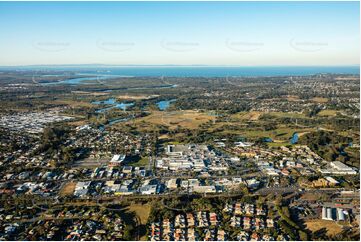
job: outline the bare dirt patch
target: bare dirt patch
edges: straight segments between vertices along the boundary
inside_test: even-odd
[[[59,193],[60,196],[63,196],[72,195],[74,192],[76,184],[76,182],[69,182],[63,186]]]
[[[327,235],[332,236],[342,232],[342,226],[338,225],[336,221],[330,221],[318,219],[314,220],[306,221],[305,223],[308,229],[313,232],[317,231],[321,229],[326,228],[327,232]]]
[[[100,159],[94,158],[88,158],[81,160],[76,161],[73,165],[73,167],[91,168],[97,167],[108,163],[111,159],[111,157],[104,157]]]
[[[249,112],[244,112],[238,113],[234,115],[231,116],[234,118],[243,120],[252,121],[257,121],[261,115],[263,113],[261,112],[255,111],[251,111]]]
[[[286,99],[289,101],[293,101],[298,102],[296,101],[300,101],[302,100],[298,97],[300,96],[289,95],[285,97],[287,98]]]
[[[84,120],[80,120],[82,121],[77,121],[69,122],[66,124],[73,126],[82,126],[87,124],[88,123]]]

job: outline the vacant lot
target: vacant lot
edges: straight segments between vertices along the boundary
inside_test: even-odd
[[[88,158],[81,160],[76,161],[73,165],[73,167],[91,168],[97,167],[107,163],[111,160],[112,157],[108,157],[110,158],[103,158],[99,159],[93,158]]]
[[[297,101],[295,102],[300,101],[302,100],[298,97],[300,96],[289,95],[285,97],[287,98],[286,99],[289,101]]]
[[[337,111],[335,110],[329,110],[325,109],[327,110],[323,110],[318,113],[318,116],[335,116],[337,115]]]
[[[328,99],[327,98],[319,97],[315,97],[311,99],[311,101],[319,103],[324,103],[328,102]]]
[[[178,126],[185,128],[192,129],[196,129],[200,125],[209,121],[215,119],[215,117],[198,111],[188,110],[184,110],[182,111],[170,111],[172,112],[155,111],[150,115],[146,117],[136,120],[136,124],[137,123],[143,122],[151,124],[168,126],[170,129],[174,129]]]
[[[309,230],[313,232],[317,231],[321,229],[326,228],[327,230],[327,235],[332,236],[333,236],[341,232],[342,232],[342,227],[339,225],[334,221],[330,221],[318,219],[316,220],[312,220],[305,222],[306,225]]]
[[[281,143],[278,146],[288,144],[294,132],[296,132],[302,135],[308,132],[315,130],[316,129],[310,128],[294,128],[286,127],[286,125],[279,125],[281,126],[273,130],[252,129],[245,127],[242,128],[238,130],[225,130],[220,133],[227,134],[231,133],[233,134],[237,134],[243,137],[246,137],[254,140],[259,138],[266,137],[270,137],[273,141],[277,143]],[[275,146],[277,146],[277,145],[276,143]]]
[[[245,121],[255,121],[259,119],[259,118],[262,114],[262,112],[254,111],[250,111],[252,112],[242,112],[232,115],[232,119],[235,118],[235,119],[239,119]]]
[[[148,219],[151,208],[151,205],[147,204],[146,204],[135,203],[130,205],[126,208],[131,212],[135,212],[138,217],[139,217],[141,224],[146,224]]]
[[[308,118],[304,115],[306,114],[295,112],[267,112],[269,113],[265,113],[263,114],[268,114],[276,117],[283,118]]]
[[[140,240],[143,241],[147,239],[146,230],[146,226],[151,209],[151,205],[150,204],[146,204],[134,203],[135,204],[131,204],[125,209],[130,212],[134,212],[137,218],[138,218],[137,221],[141,224],[137,224],[137,228],[140,235],[141,235]]]
[[[64,105],[68,105],[72,107],[93,107],[93,104],[90,103],[85,101],[68,100],[67,100],[52,100],[54,101],[50,101],[46,104],[53,104]]]
[[[143,157],[139,157],[139,159],[137,160],[131,160],[128,162],[127,163],[128,165],[136,167],[144,167],[149,165],[149,157],[147,156]]]
[[[74,193],[75,185],[76,187],[76,182],[69,182],[65,184],[62,188],[59,193],[60,196],[64,196],[71,195]]]
[[[88,123],[84,120],[80,120],[80,121],[67,122],[68,125],[75,126],[81,126],[86,124]]]
[[[252,111],[250,112],[240,112],[231,116],[232,119],[237,119],[243,121],[256,121],[260,119],[258,118],[262,118],[262,115],[266,115],[273,116],[276,118],[308,118],[304,115],[306,114],[295,112],[266,112]]]

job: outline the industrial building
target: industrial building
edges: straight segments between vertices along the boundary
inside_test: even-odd
[[[339,161],[333,161],[331,162],[330,163],[330,167],[325,169],[320,169],[320,171],[322,174],[326,174],[343,175],[356,175],[357,173],[357,172],[354,168],[350,167]]]
[[[348,213],[343,210],[345,209],[339,208],[323,207],[322,210],[322,219],[325,220],[331,220],[344,221],[345,219],[345,213]]]

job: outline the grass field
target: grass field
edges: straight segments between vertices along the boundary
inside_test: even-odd
[[[131,203],[126,209],[127,211],[135,213],[139,220],[140,224],[138,224],[138,227],[142,229],[141,234],[143,234],[143,236],[139,239],[142,241],[143,241],[147,240],[147,236],[145,233],[145,227],[148,220],[149,215],[151,210],[151,205],[147,204]]]
[[[82,95],[97,96],[105,96],[110,94],[111,93],[103,92],[95,92],[79,91],[71,91],[71,93],[76,94]]]
[[[55,100],[47,103],[50,104],[56,104],[61,105],[59,104],[68,105],[72,107],[90,107],[94,106],[94,105],[88,102],[84,101],[67,100]]]
[[[244,121],[257,121],[262,114],[262,112],[254,111],[250,111],[252,112],[240,112],[231,116],[232,119],[238,119]]]
[[[151,205],[147,204],[132,203],[126,208],[131,212],[135,212],[138,217],[139,217],[141,224],[146,224],[148,219],[151,208]]]
[[[283,146],[292,145],[288,142],[276,142],[278,143],[274,142],[272,143],[267,143],[268,147],[279,147]]]
[[[139,167],[143,167],[148,165],[149,163],[149,157],[142,157],[137,161],[128,163],[130,164],[128,165]]]
[[[255,139],[263,137],[271,137],[274,142],[279,143],[289,144],[289,141],[294,132],[301,134],[300,136],[304,134],[312,131],[316,129],[310,128],[293,128],[282,126],[274,130],[264,131],[266,130],[261,130],[249,129],[245,128],[242,130],[226,130],[221,132],[224,134],[230,134],[228,133],[237,134],[251,139]],[[275,144],[272,146],[279,146],[283,144],[281,144]]]
[[[325,109],[327,110],[322,110],[316,115],[321,116],[336,116],[338,111],[336,110],[329,110]]]
[[[330,221],[318,219],[317,220],[313,220],[307,221],[305,223],[308,229],[313,232],[317,231],[323,228],[326,228],[327,230],[327,235],[332,236],[333,236],[341,232],[342,232],[342,227],[339,225],[334,221]]]
[[[329,101],[328,100],[327,98],[319,97],[315,97],[311,99],[313,102],[321,103],[325,103]]]
[[[304,113],[290,112],[266,112],[252,111],[250,112],[240,112],[231,116],[231,118],[235,120],[246,121],[256,121],[264,115],[269,115],[273,116],[277,118],[307,118]]]
[[[306,114],[294,112],[269,112],[267,113],[263,113],[266,114],[271,115],[276,117],[285,118],[308,118],[304,115]]]
[[[184,110],[182,111],[175,111],[167,112],[157,111],[153,111],[152,114],[146,117],[138,119],[134,122],[137,124],[144,122],[145,123],[156,125],[162,125],[166,126],[170,129],[174,129],[178,126],[185,128],[192,129],[196,129],[202,124],[214,119],[216,118],[205,113],[200,112],[191,110]]]
[[[283,112],[258,112],[254,111],[250,112],[240,112],[236,114],[230,115],[230,122],[218,122],[208,129],[212,132],[218,129],[221,129],[220,133],[225,135],[228,134],[235,134],[252,139],[257,139],[263,137],[270,137],[275,143],[270,144],[270,146],[277,146],[288,145],[291,137],[295,131],[301,136],[304,134],[315,130],[315,128],[304,127],[296,125],[296,122],[290,126],[289,124],[278,124],[276,129],[272,130],[264,130],[261,128],[256,128],[248,127],[246,122],[251,121],[257,123],[264,124],[268,122],[268,119],[277,118],[296,118],[305,119],[309,118],[303,113],[289,112],[290,113]],[[262,115],[269,115],[272,117],[262,121]],[[238,128],[232,129],[227,129],[227,125],[235,126]]]

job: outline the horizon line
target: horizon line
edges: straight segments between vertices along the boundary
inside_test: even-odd
[[[98,66],[111,67],[360,67],[360,64],[328,65],[218,65],[196,64],[182,65],[176,64],[31,64],[27,65],[0,65],[1,68],[8,67],[63,67],[70,66],[68,67],[81,66],[94,67]]]

